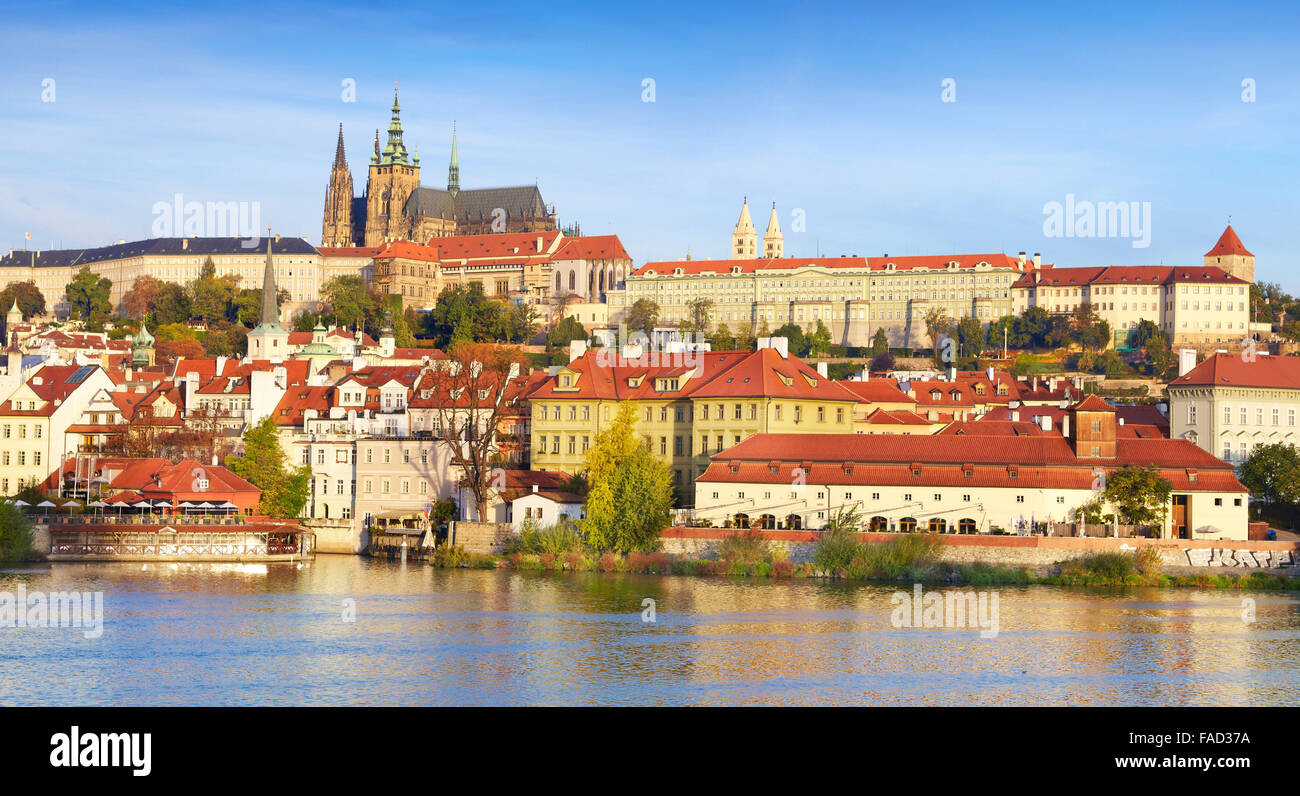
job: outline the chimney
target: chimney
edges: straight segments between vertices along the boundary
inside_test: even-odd
[[[532,492],[534,493],[538,493],[539,491],[539,486],[536,482],[532,486]]]
[[[1010,418],[1012,422],[1019,422],[1020,418],[1020,412],[1017,410],[1013,410],[1010,414]]]
[[[182,249],[184,250],[188,250],[188,245],[189,241],[188,238],[184,238],[186,239],[182,239]]]
[[[539,236],[536,239],[536,251],[540,254],[543,250],[543,237]]]
[[[1061,432],[1064,437],[1068,438],[1070,434],[1070,417],[1068,413],[1063,415],[1061,423]]]
[[[1050,415],[1044,415],[1041,419],[1041,427],[1044,432],[1050,432],[1052,429],[1052,421]]]
[[[986,376],[990,382],[995,382],[995,370],[993,366],[989,365],[986,369]]]
[[[1125,418],[1121,417],[1117,419],[1118,426],[1123,427],[1125,424]]]
[[[1196,366],[1196,349],[1181,349],[1179,352],[1179,377],[1185,375]]]
[[[1035,269],[1041,267],[1041,253],[1034,253],[1033,258]]]
[[[274,242],[278,244],[279,243],[281,239],[281,235],[277,233],[274,237]]]
[[[818,362],[816,365],[816,369],[819,375],[823,378],[828,378],[828,366],[826,362]]]
[[[585,355],[587,347],[587,341],[583,340],[571,340],[569,344],[569,363]]]
[[[1021,250],[1018,254],[1018,259],[1021,270],[1024,268],[1026,261],[1026,252]]]

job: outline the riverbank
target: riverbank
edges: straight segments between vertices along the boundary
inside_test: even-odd
[[[1163,555],[1150,545],[1133,551],[1105,551],[1064,558],[1046,567],[952,559],[952,546],[940,535],[910,534],[883,541],[862,541],[863,534],[846,534],[836,539],[820,539],[808,560],[795,563],[783,549],[757,533],[737,533],[723,539],[712,557],[663,552],[621,554],[586,550],[576,546],[546,548],[549,540],[542,538],[500,554],[467,552],[457,547],[442,547],[429,556],[428,565],[438,568],[503,569],[771,579],[817,578],[866,582],[905,582],[976,587],[1045,585],[1094,586],[1188,587],[1209,589],[1300,590],[1300,578],[1288,571],[1208,572],[1189,567],[1166,568]]]

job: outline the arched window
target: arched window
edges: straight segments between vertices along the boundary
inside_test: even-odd
[[[907,533],[915,533],[917,526],[917,522],[915,518],[910,517],[906,517],[899,520],[898,526],[900,532]]]
[[[557,295],[562,288],[561,275],[558,271],[555,275],[555,290]]]
[[[786,517],[786,528],[792,530],[798,530],[802,529],[802,519],[801,515],[795,514],[791,514]]]
[[[977,525],[976,521],[970,518],[961,518],[958,523],[958,532],[962,534],[975,534],[977,531]]]
[[[576,279],[576,271],[570,271],[569,276],[568,285],[570,292],[575,291]]]
[[[875,516],[871,518],[869,525],[870,530],[874,532],[887,532],[889,528],[889,523],[887,518],[882,516]]]
[[[759,519],[759,528],[767,530],[776,529],[776,519],[775,515],[769,514],[762,514]]]
[[[743,513],[739,513],[734,516],[734,525],[738,528],[750,528],[748,514]]]
[[[929,522],[929,532],[934,533],[945,533],[947,529],[946,519],[934,517]]]

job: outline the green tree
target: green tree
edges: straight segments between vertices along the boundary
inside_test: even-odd
[[[871,341],[871,354],[873,358],[889,352],[889,344],[888,337],[883,327],[878,327]]]
[[[589,491],[586,502],[587,517],[583,522],[583,530],[589,542],[597,549],[624,552],[653,550],[658,547],[660,534],[670,523],[673,494],[670,469],[634,436],[636,407],[630,402],[621,404],[612,424],[598,434],[586,457]]]
[[[33,541],[32,536],[33,525],[27,516],[15,504],[0,504],[0,565],[12,565],[25,560],[31,555]]]
[[[701,335],[707,335],[709,331],[714,304],[712,299],[702,297],[689,300],[687,304],[687,318],[681,322],[679,328],[683,332],[697,333]]]
[[[43,315],[46,310],[46,304],[44,296],[33,280],[21,282],[11,282],[0,293],[0,315],[6,314],[16,301],[24,320],[28,320],[35,316]]]
[[[721,323],[716,328],[710,339],[711,349],[715,351],[720,351],[735,350],[735,338],[732,334],[727,324]]]
[[[802,328],[793,323],[787,323],[777,329],[772,333],[772,337],[787,337],[789,352],[797,356],[805,356],[808,350],[808,343]]]
[[[956,335],[959,348],[959,354],[965,357],[978,356],[982,351],[986,336],[984,325],[975,317],[967,315],[962,317],[956,326]]]
[[[806,338],[807,350],[806,355],[811,356],[826,356],[829,352],[831,345],[831,336],[829,330],[821,319],[817,319],[813,333]]]
[[[1300,503],[1300,448],[1288,443],[1269,443],[1256,446],[1249,455],[1239,466],[1239,477],[1243,485],[1249,489],[1253,497],[1267,503]]]
[[[297,313],[293,318],[291,322],[291,330],[297,332],[309,332],[313,331],[317,323],[321,322],[321,317],[315,313],[305,310]]]
[[[1045,339],[1051,325],[1051,315],[1042,307],[1035,306],[1026,309],[1020,316],[1016,317],[1013,326],[1011,343],[1012,347],[1023,349],[1032,348],[1041,348],[1046,345]]]
[[[547,336],[547,345],[554,349],[566,349],[572,340],[588,340],[588,334],[582,324],[571,316],[565,316],[556,325]]]
[[[85,321],[88,328],[101,326],[112,313],[110,297],[112,282],[108,278],[96,276],[87,266],[82,268],[65,288],[65,296],[76,315]]]
[[[169,324],[185,323],[191,317],[192,301],[188,291],[181,285],[169,282],[163,282],[158,288],[153,300],[153,326],[159,326]]]
[[[1162,525],[1166,516],[1172,493],[1172,483],[1161,476],[1155,465],[1141,466],[1130,464],[1108,475],[1102,493],[1104,500],[1116,507],[1127,524],[1149,527]]]
[[[401,294],[390,294],[387,299],[386,306],[390,323],[394,334],[394,345],[399,348],[411,348],[416,346],[416,339],[412,331],[402,308],[403,303]]]
[[[954,322],[944,309],[940,307],[932,307],[926,310],[923,317],[927,336],[930,340],[935,359],[938,363],[941,354],[940,350],[940,338],[951,334]]]
[[[244,432],[242,453],[227,457],[226,466],[238,475],[262,490],[259,506],[259,512],[269,517],[286,518],[298,517],[307,503],[311,478],[310,466],[289,467],[283,449],[280,444],[276,424],[269,415],[258,423],[247,427]]]
[[[629,329],[641,331],[648,337],[653,337],[654,328],[659,323],[660,307],[656,302],[648,299],[638,299],[629,309],[626,322]]]
[[[373,320],[376,309],[364,277],[359,275],[345,275],[331,278],[322,285],[321,296],[330,306],[329,319],[335,325],[346,328],[368,328],[368,322]]]

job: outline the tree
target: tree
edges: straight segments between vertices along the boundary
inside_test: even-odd
[[[152,275],[144,275],[136,278],[131,287],[124,295],[122,301],[122,311],[127,318],[142,319],[149,313],[154,311],[157,298],[162,282]]]
[[[806,356],[824,356],[828,354],[831,346],[831,336],[829,330],[821,319],[817,319],[813,333],[806,338],[807,349]]]
[[[894,369],[896,363],[893,354],[887,351],[874,357],[869,364],[869,368],[870,372],[886,372]]]
[[[240,357],[247,353],[247,339],[248,331],[244,326],[223,320],[211,324],[203,337],[202,346],[203,350],[208,357],[224,356],[229,357]]]
[[[27,559],[31,552],[33,542],[32,535],[33,525],[27,516],[16,505],[5,503],[0,506],[0,565],[12,565]]]
[[[627,325],[630,329],[643,332],[647,337],[653,338],[654,329],[659,320],[660,308],[656,302],[648,299],[638,299],[629,309],[627,317]]]
[[[977,318],[968,315],[962,317],[956,326],[956,334],[960,355],[968,357],[978,356],[982,351],[986,335],[984,326]]]
[[[24,320],[44,314],[46,310],[46,305],[44,296],[33,280],[21,282],[11,282],[0,293],[0,315],[6,314],[16,301]]]
[[[159,326],[169,324],[183,324],[191,318],[192,303],[189,293],[184,287],[176,283],[164,282],[158,288],[153,300],[153,326]]]
[[[1093,305],[1089,303],[1081,303],[1072,310],[1068,317],[1070,336],[1084,348],[1099,351],[1108,347],[1110,343],[1110,329],[1109,324],[1098,316]]]
[[[887,335],[883,327],[878,327],[871,341],[871,356],[878,357],[889,352],[889,343]]]
[[[208,324],[231,318],[239,277],[233,274],[216,275],[215,265],[211,257],[207,257],[201,267],[200,275],[190,286],[189,292],[192,299],[191,313]],[[258,297],[260,309],[260,289]]]
[[[399,348],[413,348],[416,344],[416,340],[403,311],[402,294],[390,294],[387,299],[386,304],[388,322],[391,326],[394,337],[394,345]]]
[[[109,279],[94,275],[87,266],[81,269],[65,289],[65,297],[75,313],[86,322],[88,328],[101,326],[112,312],[110,297],[112,283]]]
[[[507,342],[527,344],[536,336],[538,330],[537,313],[532,305],[522,302],[509,302],[505,303],[495,302],[504,307],[499,314],[499,338]]]
[[[1249,489],[1253,497],[1267,503],[1300,503],[1300,448],[1288,443],[1269,443],[1256,446],[1249,455],[1239,466],[1239,477],[1243,485]]]
[[[522,397],[521,360],[517,350],[491,343],[456,342],[447,350],[448,362],[423,374],[417,387],[430,390],[436,406],[440,444],[449,450],[452,463],[460,469],[473,497],[479,518],[486,518],[489,499],[494,495],[494,472],[498,467],[499,431],[503,418]]]
[[[582,324],[571,316],[565,316],[556,325],[547,336],[547,345],[555,350],[567,348],[570,342],[574,340],[587,340],[589,336]]]
[[[597,549],[621,552],[648,551],[657,548],[660,534],[670,523],[673,494],[670,469],[634,436],[635,406],[629,402],[622,403],[612,424],[598,434],[586,458],[589,490],[583,529],[588,540]]]
[[[1165,336],[1158,324],[1148,319],[1141,319],[1130,334],[1129,341],[1134,348],[1147,348],[1149,342],[1154,338],[1158,336],[1163,339]],[[1167,346],[1167,338],[1165,341]]]
[[[321,322],[321,316],[315,313],[305,310],[297,313],[293,318],[291,322],[291,330],[297,332],[309,332],[313,331],[316,325]]]
[[[196,339],[191,338],[179,340],[155,342],[155,360],[157,364],[161,365],[165,368],[170,368],[179,358],[196,359],[203,359],[207,354],[203,344]]]
[[[718,325],[710,339],[711,349],[717,351],[722,351],[735,350],[735,338],[731,333],[727,324],[722,323]]]
[[[373,296],[369,291],[364,277],[359,275],[334,276],[323,284],[320,295],[330,307],[330,317],[333,324],[347,328],[367,328],[375,315]]]
[[[714,303],[712,299],[702,297],[689,300],[687,304],[687,317],[679,324],[680,331],[695,333],[703,336],[708,334]]]
[[[808,350],[808,346],[806,338],[802,328],[793,323],[787,323],[780,327],[772,333],[772,337],[783,337],[787,338],[789,352],[797,356],[804,356]]]
[[[931,307],[925,311],[924,316],[926,335],[930,339],[934,357],[936,362],[942,365],[952,364],[941,360],[944,353],[940,351],[940,342],[941,338],[949,336],[953,327],[953,321],[942,307]]]
[[[243,451],[238,455],[226,457],[226,466],[236,474],[262,490],[258,512],[269,517],[284,518],[298,517],[307,503],[311,479],[310,466],[288,467],[284,451],[280,444],[275,420],[269,416],[256,424],[246,427],[243,438]]]
[[[1130,464],[1108,475],[1102,493],[1104,500],[1115,506],[1127,524],[1149,527],[1163,524],[1171,498],[1172,483],[1161,476],[1154,465],[1142,466]]]
[[[1040,348],[1045,346],[1045,338],[1051,323],[1051,315],[1042,307],[1037,306],[1028,308],[1014,320],[1012,335],[1013,335],[1012,346],[1016,348]]]

